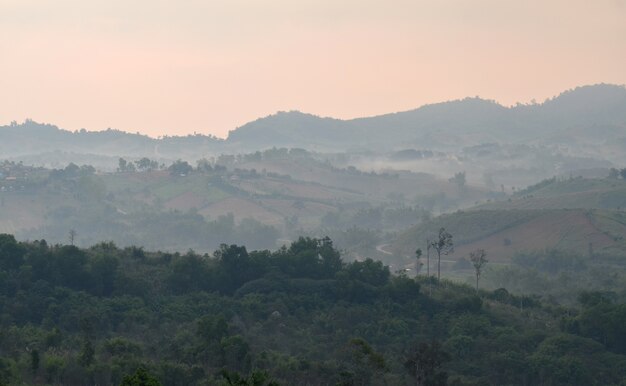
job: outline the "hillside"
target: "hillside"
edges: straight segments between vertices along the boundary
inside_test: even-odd
[[[69,245],[51,246],[43,242],[16,242],[12,236],[0,233],[0,384],[103,385],[136,384],[166,385],[312,385],[415,385],[417,376],[441,384],[467,385],[486,384],[586,385],[617,384],[626,377],[625,299],[600,291],[575,291],[580,294],[576,307],[556,307],[534,296],[513,295],[503,288],[493,291],[478,291],[466,285],[391,275],[388,266],[372,261],[345,263],[330,240],[301,238],[278,252],[248,251],[244,246],[224,245],[213,255],[152,252],[136,247],[121,249],[107,241],[83,250]],[[132,374],[145,383],[130,383]]]
[[[575,88],[541,104],[504,107],[494,102],[477,98],[470,98],[424,106],[414,110],[372,117],[344,121],[318,117],[298,112],[282,112],[244,125],[230,132],[228,140],[244,146],[281,146],[339,150],[354,149],[368,149],[372,150],[405,148],[414,146],[438,149],[459,149],[461,144],[469,146],[485,143],[531,143],[537,145],[566,144],[585,154],[601,154],[596,146],[606,145],[615,146],[624,141],[624,130],[626,126],[626,90],[623,86],[602,85]]]
[[[567,208],[574,209],[578,208],[595,209],[619,209],[626,208],[626,180],[615,178],[567,178],[561,179],[551,178],[543,181],[518,192],[507,200],[490,202],[478,207],[482,209],[562,209]]]
[[[51,243],[66,242],[70,228],[78,232],[77,245],[89,245],[108,239],[120,245],[142,245],[148,248],[171,250],[190,248],[202,251],[213,251],[221,242],[244,243],[255,248],[277,248],[286,240],[301,234],[335,234],[357,226],[373,232],[390,232],[418,222],[423,211],[415,206],[426,204],[452,208],[465,207],[485,198],[485,190],[468,186],[461,192],[455,184],[427,174],[404,172],[395,174],[362,172],[354,168],[340,169],[318,160],[308,153],[275,150],[243,157],[235,163],[235,157],[221,157],[218,164],[202,163],[195,169],[182,161],[171,165],[185,165],[190,169],[181,174],[166,169],[122,171],[109,173],[97,172],[93,167],[70,165],[62,169],[51,170],[7,162],[0,165],[0,232],[14,233],[21,239],[44,239]]]
[[[509,262],[512,257],[523,252],[539,252],[553,249],[563,251],[573,255],[589,257],[590,249],[593,257],[606,256],[626,255],[626,213],[619,211],[571,209],[535,210],[516,209],[502,210],[473,210],[444,215],[410,229],[396,239],[388,249],[398,255],[406,255],[411,256],[417,247],[424,246],[429,235],[431,239],[439,228],[444,227],[454,236],[455,252],[446,259],[457,260],[468,256],[470,252],[478,248],[488,250],[492,262]]]
[[[578,256],[626,256],[626,211],[626,180],[615,178],[580,178],[548,179],[518,191],[507,198],[501,198],[460,211],[436,217],[429,222],[420,224],[400,235],[387,249],[398,255],[411,255],[417,246],[426,244],[426,238],[431,237],[439,228],[444,227],[454,235],[455,253],[450,259],[455,260],[468,256],[470,251],[480,248],[488,250],[493,261],[506,262],[519,253],[558,250]]]

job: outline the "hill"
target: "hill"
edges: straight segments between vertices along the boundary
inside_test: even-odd
[[[615,178],[565,178],[561,179],[551,178],[538,183],[516,193],[507,200],[490,202],[478,207],[482,209],[563,209],[567,208],[574,209],[578,208],[593,209],[619,209],[626,208],[626,180]]]
[[[426,238],[431,237],[442,226],[454,235],[455,253],[451,259],[467,258],[470,251],[480,248],[488,250],[493,261],[509,262],[511,258],[522,253],[558,250],[578,256],[594,257],[605,256],[626,256],[626,214],[623,210],[626,206],[626,180],[615,178],[550,178],[518,191],[507,198],[501,198],[460,211],[443,215],[409,229],[398,237],[387,249],[398,255],[411,255],[416,247],[426,244]]]
[[[455,253],[446,259],[456,260],[467,257],[471,251],[481,247],[489,252],[490,259],[495,262],[509,262],[515,255],[526,252],[540,252],[553,249],[563,251],[578,256],[592,257],[626,255],[626,213],[619,211],[571,209],[553,209],[549,210],[531,209],[488,210],[484,209],[457,212],[440,216],[410,229],[396,239],[388,249],[396,254],[411,256],[417,247],[425,246],[427,238],[433,239],[435,232],[442,227],[449,231],[454,237]]]
[[[444,207],[464,207],[485,197],[485,190],[467,186],[462,193],[455,184],[424,173],[366,173],[354,168],[340,169],[319,160],[311,153],[283,149],[236,157],[222,155],[214,165],[205,160],[195,168],[182,161],[174,162],[169,169],[134,169],[115,172],[98,172],[90,166],[71,164],[62,169],[37,168],[9,162],[0,163],[0,231],[14,233],[21,239],[46,239],[49,243],[65,242],[71,229],[78,231],[77,245],[89,245],[104,239],[113,241],[120,245],[142,245],[149,248],[171,250],[190,248],[207,252],[216,249],[221,242],[249,244],[255,248],[276,248],[285,240],[303,233],[317,235],[338,233],[357,226],[373,232],[390,232],[418,222],[424,211],[415,205],[428,203]],[[184,172],[173,172],[175,164],[189,169]]]
[[[199,134],[180,137],[166,137],[157,139],[110,129],[98,132],[82,131],[71,132],[31,121],[0,127],[0,152],[6,157],[27,157],[26,161],[33,163],[35,155],[45,153],[87,154],[95,156],[147,156],[171,161],[178,158],[199,159],[208,154],[233,153],[267,149],[273,147],[296,147],[320,151],[352,151],[356,150],[389,151],[411,148],[456,151],[462,148],[487,143],[514,144],[566,147],[569,153],[606,159],[616,162],[626,162],[623,155],[626,144],[626,89],[622,86],[602,84],[573,89],[543,103],[508,107],[478,97],[423,106],[414,110],[372,117],[343,120],[319,117],[295,111],[282,112],[259,119],[232,130],[226,140]],[[66,157],[59,162],[77,161]]]
[[[342,150],[351,149],[389,150],[416,146],[420,148],[453,149],[485,143],[531,143],[536,145],[567,144],[588,154],[591,149],[595,155],[599,154],[597,146],[623,144],[626,125],[626,90],[623,86],[603,85],[581,87],[567,91],[552,99],[539,104],[504,107],[494,102],[477,98],[472,98],[423,106],[414,110],[366,118],[360,118],[346,121],[318,117],[298,112],[282,112],[244,125],[230,132],[227,140],[245,146],[279,146]]]
[[[626,307],[623,296],[597,291],[581,291],[577,307],[556,307],[535,297],[513,295],[506,290],[479,291],[464,285],[391,275],[388,266],[372,261],[345,263],[330,240],[301,238],[277,252],[249,251],[244,246],[224,245],[213,255],[152,252],[134,246],[122,249],[107,241],[86,249],[40,242],[19,243],[10,235],[0,234],[0,381],[4,384],[92,384],[109,385],[132,384],[132,377],[153,385],[345,385],[416,384],[416,378],[433,380],[431,384],[527,384],[574,385],[617,384],[626,377]]]

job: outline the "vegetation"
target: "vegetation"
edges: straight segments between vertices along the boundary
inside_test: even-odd
[[[70,245],[48,245],[45,241],[17,242],[12,235],[0,235],[0,382],[7,384],[138,384],[161,385],[388,384],[500,384],[619,384],[626,376],[625,307],[619,298],[605,292],[582,292],[575,308],[554,307],[532,298],[515,296],[503,289],[477,292],[445,280],[428,296],[419,289],[431,279],[392,275],[382,263],[371,260],[344,263],[330,239],[302,238],[277,251],[248,251],[244,246],[224,245],[212,255],[147,252],[137,246],[121,249],[110,243],[101,243],[84,250]]]

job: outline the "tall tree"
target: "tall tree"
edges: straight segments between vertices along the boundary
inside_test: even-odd
[[[418,248],[415,253],[416,255],[416,269],[415,267],[416,277],[419,272],[420,268],[420,261],[422,254],[422,252],[421,248]]]
[[[477,249],[470,253],[470,260],[475,270],[476,280],[476,290],[478,291],[479,280],[482,272],[482,270],[488,261],[486,258],[486,251],[483,249]]]
[[[431,343],[421,343],[414,349],[410,353],[404,365],[410,375],[414,377],[416,386],[442,386],[447,384],[447,373],[441,369],[443,363],[449,360],[449,356],[441,347],[440,342],[434,341]]]
[[[429,262],[430,264],[430,250],[432,246],[432,244],[429,239],[425,240],[427,241],[427,277],[430,277]]]
[[[75,242],[75,239],[77,235],[77,233],[75,229],[70,229],[69,233],[68,234],[68,238],[70,242],[71,245],[73,246]]]
[[[437,280],[440,281],[440,269],[441,255],[447,255],[454,252],[454,247],[452,239],[453,236],[442,227],[438,233],[437,239],[431,243],[432,248],[437,252],[438,261],[437,264]]]

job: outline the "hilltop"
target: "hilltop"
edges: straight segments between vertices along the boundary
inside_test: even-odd
[[[610,138],[617,139],[623,145],[626,138],[623,133],[626,128],[626,87],[602,84],[582,87],[567,91],[541,104],[521,105],[506,107],[477,97],[423,106],[418,109],[372,117],[343,120],[324,118],[298,112],[283,112],[246,124],[230,132],[228,141],[247,146],[282,146],[339,149],[395,149],[413,146],[441,149],[459,149],[461,144],[468,146],[494,142],[546,144],[565,143],[582,147],[603,144],[616,144]]]
[[[320,117],[295,111],[282,112],[259,119],[232,130],[226,140],[200,134],[178,137],[153,138],[109,129],[97,132],[83,130],[72,132],[31,121],[0,127],[0,152],[7,157],[31,157],[43,153],[89,154],[95,156],[148,156],[172,159],[188,157],[197,159],[208,154],[230,153],[266,149],[272,147],[296,147],[320,151],[372,150],[377,151],[399,150],[413,147],[445,150],[449,151],[484,143],[501,143],[567,146],[570,152],[623,160],[621,155],[626,144],[626,89],[622,86],[602,84],[575,88],[543,103],[508,107],[478,97],[427,105],[413,110],[372,117],[343,120]]]

